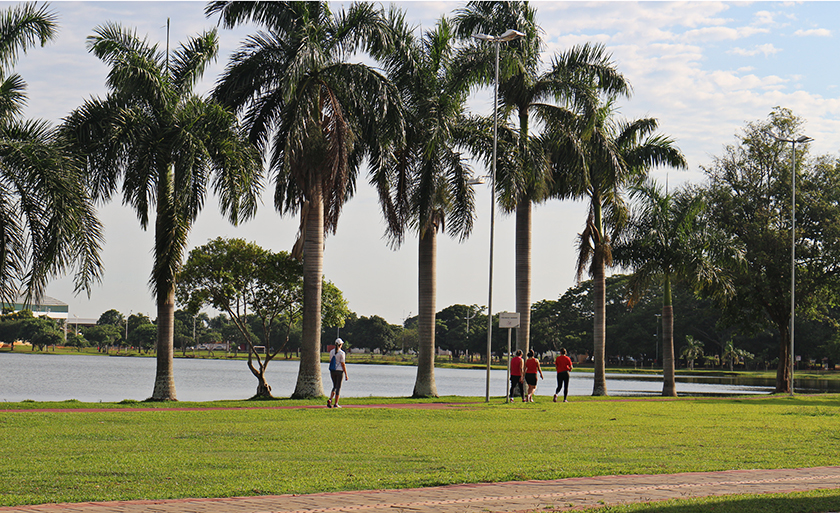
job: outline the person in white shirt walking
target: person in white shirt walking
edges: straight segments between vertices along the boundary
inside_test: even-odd
[[[327,403],[327,408],[342,408],[339,404],[339,398],[342,381],[342,376],[346,380],[348,380],[345,358],[345,353],[342,348],[344,342],[341,338],[337,338],[335,342],[335,347],[330,352],[330,358],[329,369],[333,387]]]

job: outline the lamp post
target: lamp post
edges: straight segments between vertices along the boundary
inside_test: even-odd
[[[796,143],[802,144],[813,141],[813,139],[804,135],[794,139],[782,138],[770,132],[766,132],[772,137],[780,142],[792,143],[792,178],[791,182],[792,186],[791,215],[791,296],[790,319],[790,345],[789,349],[790,353],[789,365],[790,381],[790,395],[794,395],[794,367],[795,363],[794,348],[795,306],[795,221],[796,211],[795,207],[796,191]]]
[[[495,68],[494,91],[493,120],[493,149],[491,171],[491,201],[489,255],[489,289],[488,296],[487,351],[486,386],[486,402],[490,401],[490,384],[492,337],[492,305],[493,271],[494,230],[495,208],[495,186],[497,153],[498,105],[499,57],[501,43],[515,40],[525,36],[525,34],[510,28],[498,36],[483,34],[474,34],[472,38],[494,44],[495,48]]]
[[[661,314],[654,314],[657,320],[656,323],[656,328],[655,351],[655,355],[654,364],[658,363],[658,359],[659,337],[659,331],[661,320]]]

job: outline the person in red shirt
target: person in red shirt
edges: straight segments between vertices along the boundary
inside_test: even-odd
[[[557,373],[557,387],[552,401],[557,402],[557,396],[563,389],[564,397],[564,402],[568,402],[567,398],[570,375],[570,371],[573,367],[571,359],[565,354],[567,353],[565,348],[561,348],[560,352],[555,361],[555,365]]]
[[[510,366],[510,378],[511,386],[509,394],[510,402],[513,402],[515,392],[518,386],[519,393],[518,394],[524,402],[525,396],[523,376],[524,376],[524,361],[522,357],[522,351],[517,349],[515,357],[511,359]]]
[[[534,402],[533,395],[537,386],[537,372],[540,376],[540,379],[544,379],[539,362],[534,356],[534,350],[528,350],[528,358],[525,362],[525,380],[528,386],[528,392],[524,402]]]

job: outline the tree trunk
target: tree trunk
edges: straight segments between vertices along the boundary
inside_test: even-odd
[[[436,240],[437,228],[433,226],[421,232],[419,244],[418,287],[418,302],[419,306],[418,323],[418,365],[413,397],[438,397],[434,375],[436,308]]]
[[[607,396],[607,389],[605,379],[605,348],[606,326],[605,303],[605,269],[603,249],[600,245],[596,245],[593,258],[593,292],[594,314],[594,369],[593,396]]]
[[[315,189],[306,212],[303,252],[304,282],[304,299],[299,373],[295,390],[292,397],[297,399],[322,397],[324,394],[322,384],[320,355],[322,282],[324,239],[324,209],[321,185],[316,181]]]
[[[790,371],[790,335],[789,324],[783,326],[779,326],[780,342],[779,363],[777,368],[776,385],[774,393],[791,393],[792,387]]]
[[[520,316],[520,325],[517,330],[516,349],[522,350],[523,354],[527,354],[529,347],[531,300],[531,234],[532,206],[530,201],[522,199],[517,205],[516,210],[516,257],[515,270],[516,310]]]
[[[157,311],[156,374],[154,389],[151,399],[157,401],[177,401],[174,381],[173,362],[174,346],[173,348],[174,330],[175,293],[173,289],[159,295]]]
[[[176,246],[179,239],[180,221],[175,210],[174,197],[174,170],[171,165],[166,165],[162,170],[158,183],[155,228],[155,257],[152,275],[155,282],[157,310],[156,371],[154,389],[151,399],[157,401],[176,401],[173,366],[174,345],[175,278],[181,255]]]
[[[662,348],[663,376],[664,374],[662,396],[677,396],[675,380],[675,359],[673,339],[673,305],[663,306],[661,319],[662,323],[663,343]]]
[[[677,396],[675,380],[675,359],[673,335],[673,304],[670,275],[665,275],[663,282],[663,307],[661,319],[662,323],[662,343],[663,379],[663,396]]]

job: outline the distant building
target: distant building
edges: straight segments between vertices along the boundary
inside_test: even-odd
[[[49,318],[66,322],[68,321],[69,309],[67,304],[49,296],[43,296],[39,302],[35,303],[25,303],[22,297],[17,298],[16,303],[0,303],[3,310],[9,310],[16,312],[23,310],[28,310],[32,311],[35,317],[47,316]]]

